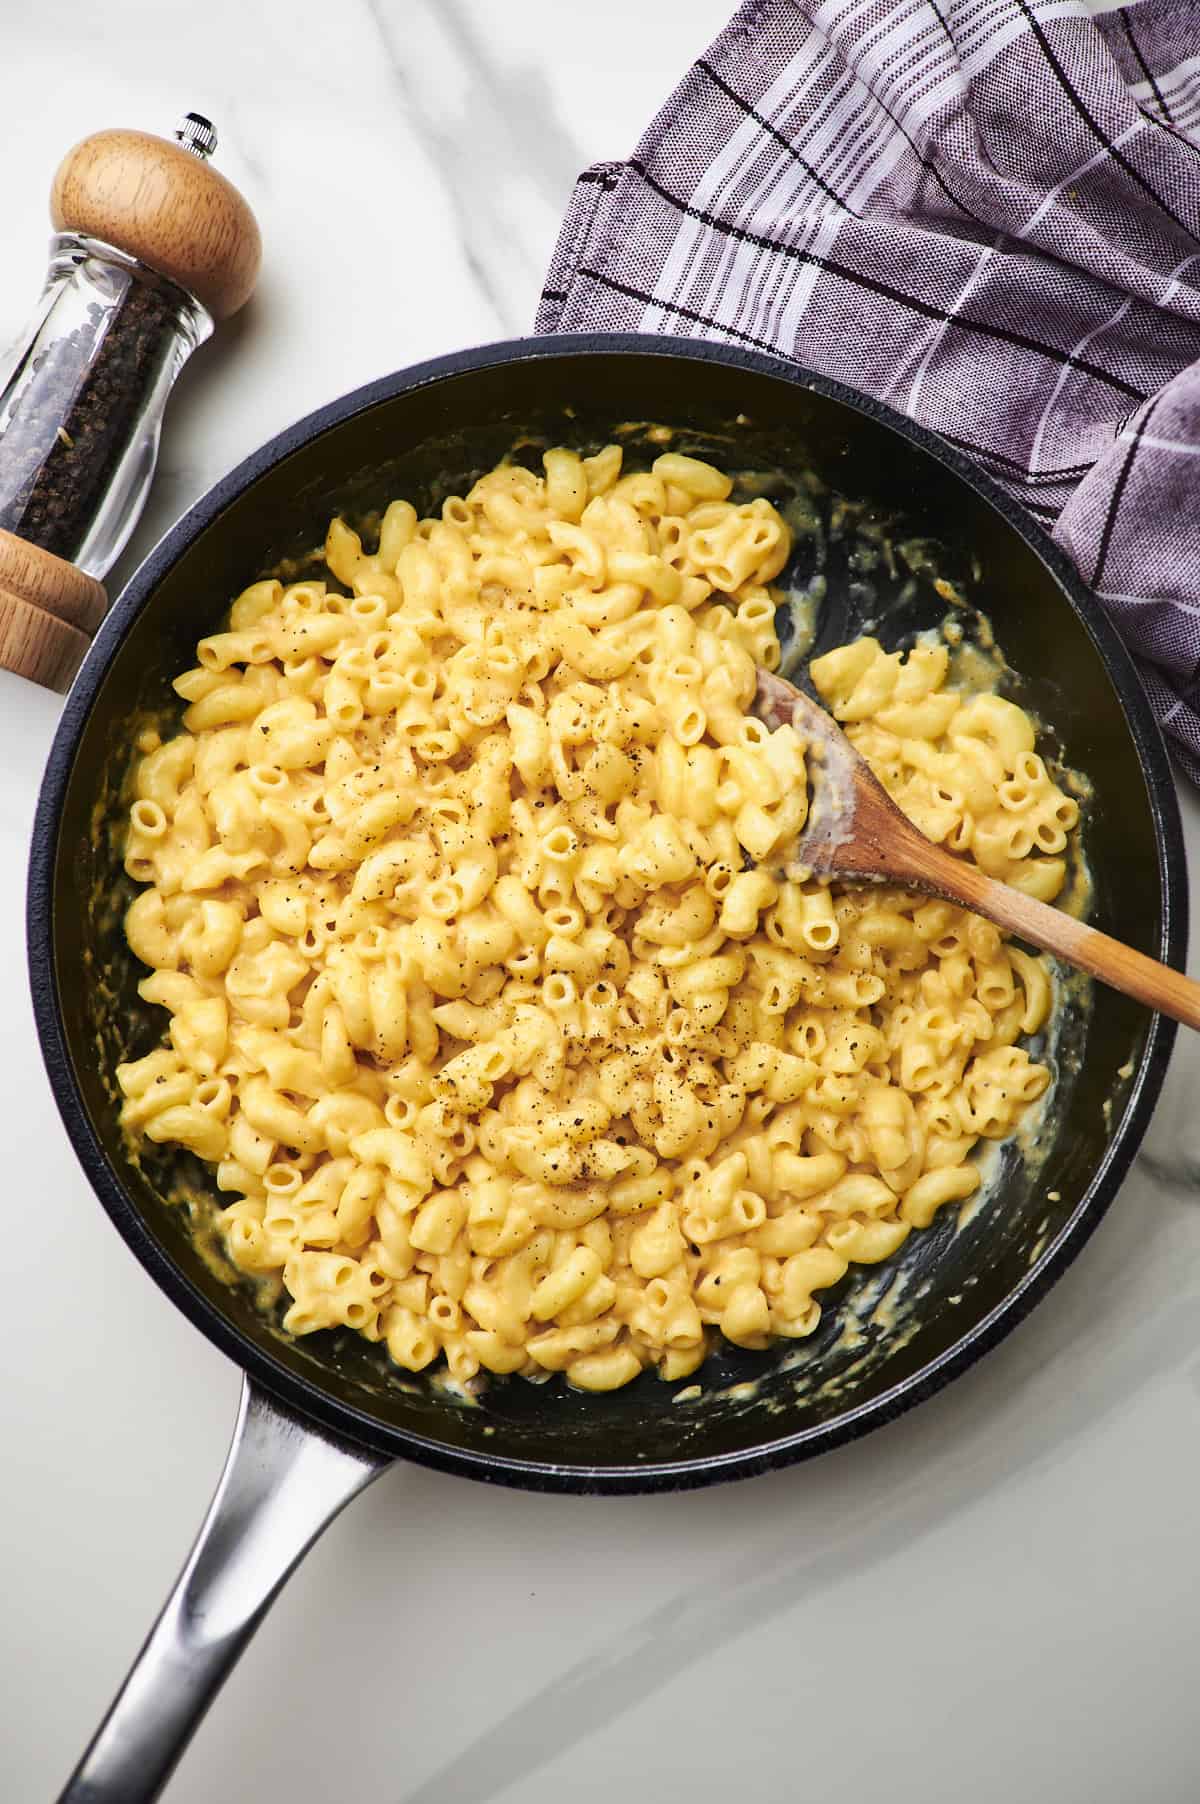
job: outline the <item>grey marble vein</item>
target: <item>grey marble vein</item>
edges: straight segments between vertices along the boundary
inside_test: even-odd
[[[549,222],[563,209],[584,156],[557,112],[550,86],[536,65],[500,71],[460,1],[365,0],[366,8],[389,63],[395,87],[412,124],[444,184],[469,268],[487,299],[501,331],[512,335],[528,331],[553,237],[525,231],[527,207],[513,205],[514,191],[522,189],[542,206]],[[439,87],[423,79],[422,57],[436,49],[450,58],[467,84],[456,107],[438,107]]]
[[[795,1613],[798,1634],[795,1683],[802,1696],[814,1653],[802,1634],[803,1611],[822,1594],[943,1532],[950,1520],[977,1511],[1015,1477],[1055,1470],[1073,1441],[1089,1437],[1182,1362],[1200,1342],[1200,1249],[1187,1234],[1169,1251],[1172,1205],[1180,1201],[1131,1178],[1122,1215],[1054,1292],[1054,1303],[945,1395],[866,1442],[797,1472],[779,1474],[728,1494],[731,1550],[748,1541],[751,1550],[660,1602],[626,1627],[610,1633],[414,1788],[393,1793],[387,1804],[479,1804],[522,1790],[522,1783],[731,1643]],[[1131,1290],[1138,1258],[1172,1262],[1176,1282],[1185,1270],[1191,1283],[1154,1314],[1141,1310]],[[1191,1368],[1193,1390],[1200,1390],[1200,1362]],[[739,1512],[745,1520],[744,1536],[735,1533]],[[1034,1531],[1031,1523],[1012,1527],[1016,1534]],[[1183,1431],[1198,1427],[1194,1409]]]
[[[501,73],[490,59],[485,42],[475,30],[463,0],[442,0],[440,15],[464,62],[504,119],[506,131],[534,187],[554,209],[563,208],[583,162],[583,150],[558,114],[554,93],[542,69],[531,63],[517,70]],[[389,0],[375,0],[375,4],[386,5]]]

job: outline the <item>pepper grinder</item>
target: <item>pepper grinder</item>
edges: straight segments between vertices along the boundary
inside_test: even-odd
[[[153,472],[166,399],[188,355],[250,298],[262,250],[257,222],[242,196],[208,162],[218,140],[210,121],[190,112],[175,131],[175,142],[133,130],[108,130],[85,139],[66,155],[53,180],[50,210],[55,233],[42,301],[0,379],[0,665],[55,690],[67,689],[109,604],[102,580],[119,555],[142,509]]]

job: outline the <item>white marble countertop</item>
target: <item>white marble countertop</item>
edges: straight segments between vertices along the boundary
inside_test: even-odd
[[[1173,1804],[1200,1794],[1200,1750],[1193,1717],[1200,1609],[1200,1116],[1193,1099],[1200,1063],[1191,1040],[1179,1048],[1144,1152],[1107,1220],[1052,1296],[1001,1348],[923,1408],[863,1443],[759,1481],[678,1497],[580,1501],[492,1490],[416,1469],[394,1470],[337,1522],[286,1589],[168,1787],[172,1804],[255,1798],[309,1804],[369,1796],[382,1804],[630,1800],[886,1796],[897,1804],[1008,1804],[1013,1795],[1063,1804]],[[219,164],[256,207],[267,247],[263,282],[253,306],[192,364],[175,395],[159,478],[135,551],[262,438],[311,407],[386,370],[456,346],[526,331],[573,175],[591,160],[626,153],[676,77],[723,21],[728,0],[614,0],[587,10],[556,0],[369,0],[357,5],[219,0],[188,10],[152,0],[42,1],[4,12],[0,340],[14,336],[36,295],[44,266],[49,175],[70,141],[110,123],[166,131],[187,107],[211,114],[221,129]],[[54,1796],[158,1609],[205,1508],[233,1422],[239,1377],[145,1278],[105,1218],[67,1147],[38,1054],[23,968],[22,872],[35,792],[60,703],[0,672],[0,944],[0,1056],[8,1229],[0,1256],[0,1795],[18,1804]],[[1192,857],[1200,843],[1200,807],[1183,795]]]

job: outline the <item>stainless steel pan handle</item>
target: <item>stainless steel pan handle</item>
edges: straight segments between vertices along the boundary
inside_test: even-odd
[[[59,1804],[145,1804],[158,1797],[209,1705],[291,1571],[341,1509],[378,1476],[388,1462],[322,1435],[292,1416],[245,1379],[232,1443],[218,1487],[190,1556],[164,1608],[90,1746],[60,1796]]]

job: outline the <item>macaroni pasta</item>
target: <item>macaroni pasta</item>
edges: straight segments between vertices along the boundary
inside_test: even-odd
[[[542,475],[501,465],[425,521],[402,499],[387,507],[374,551],[336,519],[324,547],[332,582],[254,583],[175,686],[186,705],[181,734],[141,741],[125,864],[144,888],[126,915],[129,945],[152,970],[139,993],[171,1014],[165,1044],[119,1070],[127,1129],[187,1148],[215,1169],[228,1255],[245,1272],[283,1277],[287,1330],[356,1329],[413,1372],[443,1358],[460,1384],[480,1373],[564,1374],[585,1389],[620,1387],[648,1365],[674,1380],[697,1369],[716,1331],[743,1348],[814,1331],[822,1292],[855,1264],[880,1261],[980,1182],[971,1149],[1008,1134],[1050,1079],[1018,1043],[1044,1023],[1052,1001],[1047,970],[978,917],[894,888],[832,889],[775,875],[807,813],[804,743],[789,725],[772,732],[749,714],[758,666],[779,662],[771,584],[789,556],[788,528],[766,500],[737,503],[718,469],[673,453],[630,475],[613,445],[591,457],[549,450]],[[904,809],[925,832],[1041,898],[1057,893],[1076,806],[1049,778],[1022,710],[996,697],[947,691],[944,646],[890,655],[865,638],[812,664],[817,689]]]

